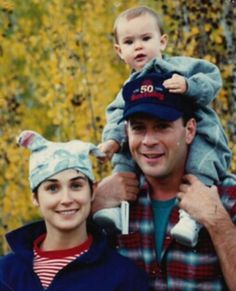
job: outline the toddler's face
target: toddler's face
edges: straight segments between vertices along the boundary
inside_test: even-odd
[[[158,27],[155,20],[153,16],[146,14],[141,15],[141,16],[128,20],[124,18],[118,24],[117,28],[118,44],[114,45],[116,50],[121,59],[125,61],[130,67],[136,71],[141,70],[145,64],[154,58],[162,56],[161,52],[164,50],[167,44],[167,35],[161,35]]]

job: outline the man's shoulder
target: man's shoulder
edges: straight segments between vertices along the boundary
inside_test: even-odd
[[[236,199],[236,184],[231,185],[227,185],[221,184],[222,185],[218,186],[219,192],[221,196],[229,196]]]
[[[220,198],[224,206],[229,213],[233,220],[236,222],[236,184],[232,185],[222,185],[218,187]]]

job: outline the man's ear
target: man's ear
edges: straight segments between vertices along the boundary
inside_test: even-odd
[[[34,206],[39,207],[39,204],[37,194],[33,192],[32,195],[32,202]]]
[[[188,120],[185,127],[186,131],[186,142],[187,144],[191,144],[196,134],[197,126],[196,120],[193,118],[192,118]]]
[[[122,54],[123,56],[122,51],[120,45],[116,43],[115,45],[114,43],[114,48],[117,55],[123,60]]]
[[[160,50],[163,51],[165,50],[168,43],[168,35],[167,34],[163,34],[162,36],[161,34],[160,41]]]
[[[124,123],[124,128],[126,137],[128,137],[128,121],[125,120]]]
[[[128,135],[128,131],[129,121],[125,120],[124,123],[125,138],[125,141],[128,141],[129,140]]]

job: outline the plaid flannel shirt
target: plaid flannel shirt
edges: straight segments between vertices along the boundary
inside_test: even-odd
[[[117,237],[116,246],[118,250],[121,254],[130,258],[135,261],[141,267],[145,269],[149,276],[150,290],[220,290],[228,290],[223,277],[218,258],[209,235],[206,229],[202,228],[199,235],[198,243],[195,247],[191,248],[181,245],[171,238],[170,231],[173,226],[177,223],[179,218],[178,211],[179,209],[177,205],[173,209],[169,219],[163,245],[160,264],[157,262],[155,250],[154,231],[154,223],[150,197],[147,185],[145,185],[140,194],[138,200],[130,205],[130,227],[128,235],[121,235]],[[230,187],[219,187],[221,199],[231,218],[236,224],[236,186]]]

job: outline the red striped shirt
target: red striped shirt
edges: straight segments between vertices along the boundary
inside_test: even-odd
[[[44,288],[48,288],[51,283],[58,272],[74,260],[88,251],[92,243],[93,239],[92,235],[89,235],[88,239],[82,244],[76,247],[64,250],[48,251],[43,251],[40,249],[40,245],[44,240],[47,234],[43,234],[34,241],[34,258],[33,267],[34,271],[40,279],[41,283]]]

